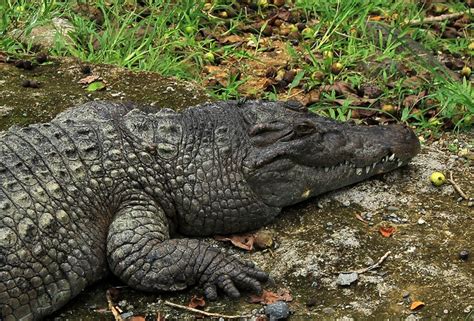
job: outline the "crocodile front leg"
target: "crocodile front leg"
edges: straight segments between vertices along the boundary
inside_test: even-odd
[[[210,299],[217,299],[217,288],[221,288],[228,296],[236,298],[240,296],[239,288],[258,292],[262,291],[260,282],[266,281],[267,274],[255,268],[252,264],[243,262],[236,258],[227,255],[203,241],[195,239],[169,239],[169,231],[166,217],[163,210],[145,196],[141,197],[125,205],[116,216],[109,229],[107,244],[107,255],[112,272],[132,287],[147,291],[170,291],[181,290],[189,286],[197,284],[204,287],[206,297]]]

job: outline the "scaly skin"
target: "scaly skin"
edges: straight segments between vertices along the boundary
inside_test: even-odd
[[[176,238],[176,234],[195,236],[236,233],[255,229],[272,221],[284,207],[322,193],[404,165],[420,148],[412,132],[399,126],[393,128],[359,127],[338,123],[300,111],[292,103],[224,102],[196,107],[179,114],[168,110],[152,113],[138,111],[131,106],[101,102],[92,102],[62,113],[50,123],[11,129],[0,134],[0,299],[1,315],[6,320],[38,320],[58,309],[90,284],[104,277],[109,270],[131,286],[144,291],[167,291],[180,290],[196,284],[202,286],[207,297],[215,300],[218,287],[231,297],[238,297],[241,289],[259,292],[268,275],[248,263],[228,256],[200,239]],[[357,167],[365,168],[372,163],[372,168],[361,175]],[[396,152],[397,158],[390,161],[384,159]],[[353,160],[346,168],[341,164]]]

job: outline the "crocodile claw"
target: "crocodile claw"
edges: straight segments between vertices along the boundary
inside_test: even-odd
[[[257,268],[253,263],[246,261],[242,261],[234,257],[225,257],[217,265],[213,265],[211,269],[206,270],[201,279],[203,284],[204,292],[205,297],[210,300],[216,300],[218,296],[217,289],[221,289],[225,294],[231,298],[236,299],[241,296],[240,290],[244,290],[256,293],[262,293],[262,284],[268,280],[268,274]]]

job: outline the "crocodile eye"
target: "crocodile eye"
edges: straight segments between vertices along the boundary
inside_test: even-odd
[[[304,121],[300,123],[299,123],[294,126],[294,133],[299,137],[308,135],[314,132],[315,130],[315,126],[312,122],[308,121]]]

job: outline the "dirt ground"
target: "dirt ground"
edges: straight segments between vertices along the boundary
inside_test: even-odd
[[[264,288],[276,292],[286,289],[292,297],[289,306],[292,314],[290,320],[338,319],[345,320],[359,319],[363,320],[437,318],[453,320],[474,320],[474,200],[464,200],[450,182],[435,188],[428,179],[432,172],[441,171],[449,178],[450,172],[459,189],[474,198],[474,177],[473,164],[474,132],[458,134],[446,133],[440,139],[423,143],[422,152],[407,166],[399,170],[329,194],[285,210],[279,219],[265,229],[272,233],[273,246],[264,250],[246,252],[221,242],[209,240],[231,253],[252,260],[273,278]],[[105,72],[107,67],[94,67],[108,83],[106,90],[88,93],[76,82],[82,78],[79,65],[58,62],[33,71],[15,69],[11,64],[0,63],[0,131],[12,125],[47,120],[64,108],[93,98],[134,100],[147,103],[154,102],[158,107],[167,106],[172,100],[178,109],[208,100],[193,84],[183,84],[148,73],[144,76],[116,68],[113,73]],[[107,306],[106,289],[119,286],[114,303],[124,311],[123,317],[136,315],[128,320],[144,320],[136,316],[146,316],[146,320],[158,320],[157,316],[168,319],[195,319],[196,315],[164,305],[166,300],[186,305],[193,295],[200,295],[198,288],[175,294],[156,295],[137,292],[123,286],[118,280],[111,278],[89,288],[49,320],[114,320]],[[262,320],[263,305],[249,302],[248,294],[235,302],[222,298],[216,302],[208,302],[204,310],[229,315],[252,315],[247,319]],[[359,270],[376,264],[384,255],[388,255],[377,268],[356,274],[357,279],[349,285],[338,285],[339,273]],[[41,88],[22,88],[21,83],[24,78],[40,80]],[[409,309],[417,300],[424,303],[416,310]],[[383,237],[380,229],[391,232],[391,236]]]

